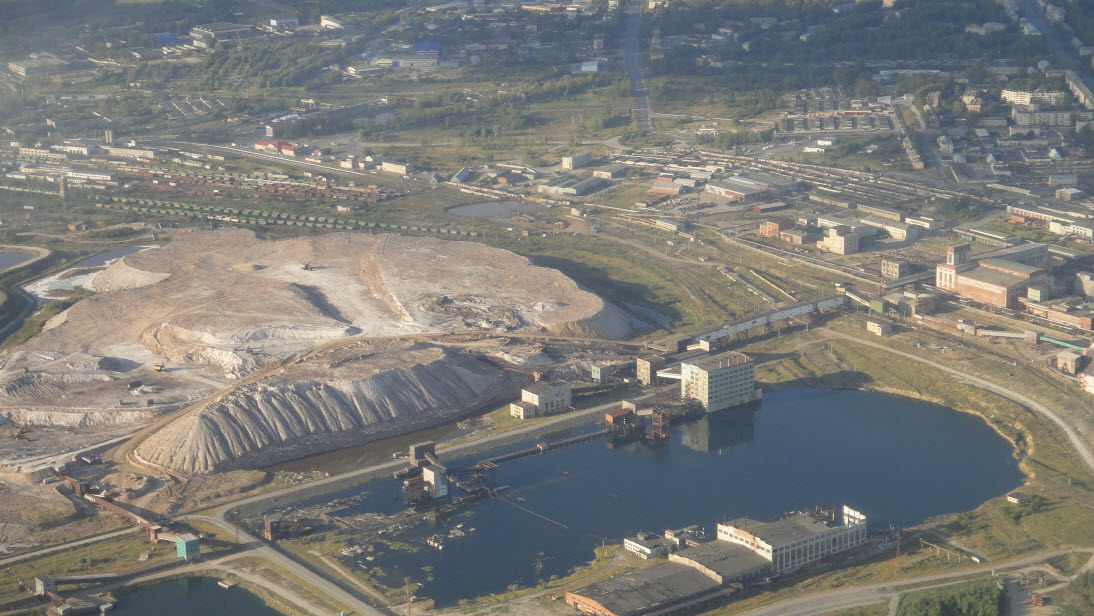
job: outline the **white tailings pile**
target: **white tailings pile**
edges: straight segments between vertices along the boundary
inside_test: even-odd
[[[79,427],[142,422],[198,403],[258,370],[279,368],[284,362],[344,346],[344,341],[451,332],[546,332],[559,336],[617,339],[630,335],[630,320],[621,310],[587,291],[556,270],[535,266],[523,256],[475,243],[388,235],[340,234],[264,241],[245,229],[180,233],[166,246],[125,256],[94,276],[95,294],[53,318],[44,330],[22,346],[0,354],[0,417],[17,423]],[[186,472],[203,472],[251,460],[297,455],[306,449],[377,438],[441,422],[492,400],[511,378],[472,357],[433,349],[428,357],[417,350],[385,357],[382,370],[375,367],[376,357],[350,361],[360,370],[337,378],[322,370],[305,375],[298,362],[255,384],[247,384],[165,428],[141,451],[151,462]]]
[[[451,421],[484,404],[516,395],[523,377],[501,371],[473,356],[433,346],[395,343],[384,349],[362,353],[363,345],[317,355],[278,374],[244,386],[192,412],[151,436],[137,450],[138,457],[147,462],[179,472],[199,474],[240,466],[254,466],[378,439]]]

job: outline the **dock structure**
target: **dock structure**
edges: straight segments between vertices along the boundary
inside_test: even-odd
[[[606,438],[611,430],[601,430],[553,442],[541,442],[531,447],[486,459],[467,467],[448,468],[441,464],[435,453],[435,443],[429,442],[412,445],[410,449],[410,461],[408,467],[393,473],[393,478],[404,480],[404,500],[409,505],[422,505],[449,496],[448,485],[454,485],[464,492],[471,494],[489,490],[490,478],[497,469],[499,464],[532,455],[545,453],[584,442]]]

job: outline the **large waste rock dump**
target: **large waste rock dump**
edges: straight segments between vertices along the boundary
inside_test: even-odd
[[[94,276],[95,294],[51,319],[42,332],[18,348],[0,354],[0,418],[22,424],[59,425],[80,429],[141,422],[189,407],[263,369],[277,375],[277,382],[248,383],[159,433],[152,444],[141,449],[149,461],[186,472],[203,472],[252,460],[296,455],[310,446],[323,447],[393,434],[442,421],[493,400],[509,384],[508,376],[467,354],[417,349],[384,359],[384,370],[373,373],[366,361],[362,373],[338,378],[319,371],[305,376],[298,365],[282,368],[286,361],[328,351],[351,340],[469,331],[549,333],[558,336],[617,339],[630,335],[630,320],[621,310],[587,291],[556,270],[536,266],[520,255],[475,243],[388,235],[340,234],[264,241],[246,229],[179,233],[164,247],[128,255]]]
[[[184,416],[148,438],[136,449],[139,459],[179,472],[198,474],[242,466],[255,466],[404,433],[451,421],[480,406],[517,395],[524,376],[499,370],[475,356],[436,346],[404,342],[380,343],[361,342],[349,348],[318,354],[277,374],[246,385]]]

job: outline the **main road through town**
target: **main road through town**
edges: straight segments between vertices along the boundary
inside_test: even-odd
[[[639,47],[639,37],[641,29],[642,11],[642,0],[631,0],[627,7],[627,13],[626,30],[624,42],[624,67],[631,80],[635,100],[633,114],[637,130],[642,133],[647,133],[650,129],[649,119],[650,113],[647,93],[638,61]]]

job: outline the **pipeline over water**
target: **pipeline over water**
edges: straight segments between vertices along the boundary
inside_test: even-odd
[[[480,461],[478,465],[491,464],[496,464],[536,454],[543,453],[584,442],[605,438],[609,432],[605,430],[577,436],[549,443],[540,443],[533,447],[505,454],[484,460]]]

